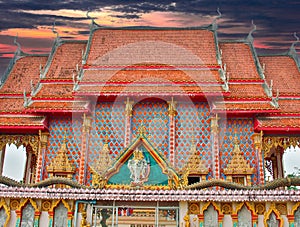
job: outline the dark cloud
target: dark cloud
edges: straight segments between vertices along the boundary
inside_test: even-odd
[[[0,81],[2,77],[3,77],[6,70],[8,66],[11,59],[9,58],[4,57],[0,57]]]
[[[153,0],[149,1],[129,0],[106,0],[98,1],[86,0],[76,1],[74,0],[54,1],[14,0],[0,1],[0,12],[1,16],[0,27],[0,31],[12,28],[28,28],[47,27],[52,26],[55,19],[57,26],[68,26],[80,29],[86,29],[86,31],[81,31],[66,34],[66,36],[71,37],[77,34],[84,35],[89,35],[89,29],[85,22],[86,17],[81,17],[77,18],[64,16],[45,14],[40,15],[28,12],[30,10],[56,10],[63,9],[87,11],[100,11],[107,7],[112,11],[111,15],[118,26],[121,22],[117,20],[128,19],[134,21],[140,19],[142,14],[156,11],[180,13],[187,16],[184,18],[173,19],[185,26],[190,26],[191,21],[187,19],[189,14],[199,18],[199,26],[204,17],[210,16],[212,18],[217,16],[216,8],[220,8],[222,16],[218,24],[219,27],[218,34],[219,39],[245,39],[252,28],[251,21],[252,19],[258,28],[253,34],[256,43],[264,45],[268,48],[261,46],[257,47],[259,52],[266,52],[276,50],[288,50],[290,46],[295,40],[292,33],[297,32],[300,37],[300,28],[299,24],[300,18],[300,1],[296,0],[271,0],[267,1],[259,0],[250,0],[246,1],[234,0],[192,0],[188,1],[184,0]],[[22,46],[32,48],[32,50],[39,51],[43,48],[50,48],[52,44],[53,40],[32,39],[28,38],[19,40]],[[0,36],[0,44],[6,44],[10,45],[13,41],[13,37]]]

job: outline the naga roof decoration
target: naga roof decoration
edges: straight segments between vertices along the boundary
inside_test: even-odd
[[[243,154],[240,149],[238,138],[236,135],[234,138],[234,148],[232,152],[232,157],[229,163],[225,169],[224,170],[225,175],[250,175],[254,173],[254,168],[250,167],[250,165],[246,160]]]

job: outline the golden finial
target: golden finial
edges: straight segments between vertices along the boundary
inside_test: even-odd
[[[169,106],[168,108],[168,112],[169,116],[176,116],[177,112],[176,110],[176,106],[177,102],[173,100],[175,99],[173,97],[170,99],[172,100],[167,102]]]

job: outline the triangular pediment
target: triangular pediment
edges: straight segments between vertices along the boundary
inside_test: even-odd
[[[107,188],[141,187],[146,188],[156,187],[171,188],[177,187],[179,183],[179,177],[172,167],[170,167],[165,159],[155,148],[144,133],[140,133],[134,140],[120,155],[115,161],[110,168],[107,169],[104,176],[100,177],[105,180],[105,185],[101,185]]]

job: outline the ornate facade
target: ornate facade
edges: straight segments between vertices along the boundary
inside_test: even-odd
[[[81,41],[65,40],[57,36],[49,55],[34,55],[23,53],[19,46],[1,82],[0,89],[0,147],[1,151],[0,226],[123,226],[134,227],[167,226],[300,226],[300,191],[288,187],[300,185],[300,178],[284,178],[283,152],[288,148],[298,146],[300,139],[300,101],[299,64],[293,43],[288,53],[274,56],[259,56],[253,45],[252,30],[245,40],[220,40],[217,35],[216,21],[210,26],[197,28],[104,28],[92,22],[89,39]],[[4,176],[3,169],[9,149],[5,147],[12,144],[25,147],[26,153],[23,180],[19,182]],[[270,172],[272,180],[267,179],[266,171]]]

